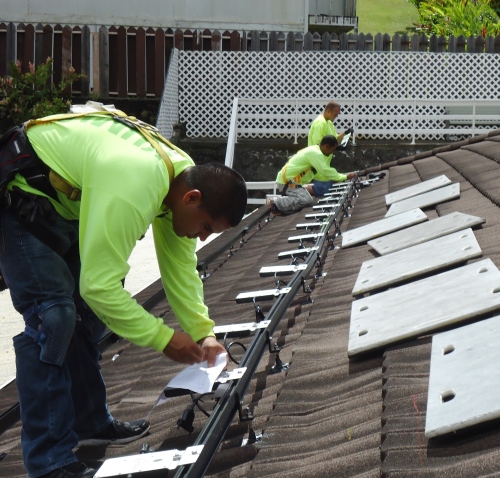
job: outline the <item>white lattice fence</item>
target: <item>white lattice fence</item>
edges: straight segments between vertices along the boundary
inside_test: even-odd
[[[500,54],[490,54],[407,52],[323,52],[193,52],[181,51],[179,59],[179,113],[181,121],[187,122],[187,135],[191,137],[228,137],[232,101],[235,97],[289,99],[287,104],[279,102],[275,105],[245,105],[241,111],[244,115],[239,124],[257,130],[244,135],[248,137],[262,137],[267,129],[291,129],[297,125],[306,132],[312,118],[321,112],[324,104],[301,104],[298,116],[289,102],[296,98],[321,98],[363,100],[403,100],[418,99],[433,100],[470,99],[495,100],[500,98]],[[367,129],[380,125],[382,129],[408,129],[412,120],[396,117],[409,115],[409,105],[371,105],[367,102],[365,108],[367,116],[380,115],[379,119],[361,120],[356,124]],[[419,106],[416,121],[420,129],[432,129],[438,125],[436,121],[422,116],[443,113],[442,107],[430,105]],[[351,113],[347,104],[335,124],[340,131],[345,127],[342,115]],[[385,133],[377,138],[406,138],[409,136]],[[420,135],[418,139],[437,139],[435,134]],[[292,134],[282,133],[274,136],[289,137]]]
[[[168,71],[166,78],[165,85],[158,114],[157,123],[156,125],[162,135],[168,139],[170,139],[173,135],[173,125],[179,121],[179,95],[178,91],[179,79],[179,49],[172,49]]]

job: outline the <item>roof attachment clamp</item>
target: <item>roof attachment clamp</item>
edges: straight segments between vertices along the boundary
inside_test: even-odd
[[[279,356],[279,352],[282,350],[277,343],[272,343],[272,335],[266,330],[266,341],[268,344],[269,352],[275,354],[275,363],[268,372],[271,374],[275,374],[280,373],[289,369],[290,364],[282,362]]]

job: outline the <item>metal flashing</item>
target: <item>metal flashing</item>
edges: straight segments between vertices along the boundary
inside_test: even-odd
[[[346,247],[365,242],[369,240],[419,223],[428,220],[427,216],[418,208],[394,216],[382,219],[354,229],[349,230],[343,233],[342,238],[342,247]]]
[[[496,340],[491,339],[500,335],[500,315],[469,325],[435,335],[432,342],[430,372],[425,429],[426,437],[431,438],[494,419],[500,418],[500,403],[499,399],[500,369],[498,365],[500,358],[500,349]]]
[[[489,258],[468,265],[364,298],[352,302],[348,350],[349,356],[373,350],[401,340],[416,337],[423,334],[500,308],[500,272]]]
[[[358,295],[389,286],[393,286],[405,280],[412,279],[422,275],[464,262],[468,260],[482,255],[481,249],[471,228],[459,231],[424,243],[364,262],[352,291],[352,295]]]
[[[446,215],[384,236],[368,241],[368,243],[379,255],[384,255],[434,239],[454,232],[485,223],[485,219],[480,217],[466,214],[459,212],[455,212]]]
[[[451,180],[444,175],[441,175],[426,181],[421,182],[412,186],[385,195],[386,206],[389,206],[396,202],[445,186],[451,183]]]
[[[460,197],[460,183],[453,183],[453,184],[421,194],[393,203],[390,207],[385,216],[388,217],[400,214],[403,212],[416,208],[423,208],[431,206]]]

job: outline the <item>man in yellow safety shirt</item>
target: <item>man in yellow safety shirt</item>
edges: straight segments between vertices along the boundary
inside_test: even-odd
[[[346,174],[340,173],[334,168],[329,165],[337,145],[337,140],[331,135],[327,135],[321,141],[319,145],[310,146],[299,151],[289,159],[287,163],[278,173],[275,181],[283,186],[281,196],[270,202],[271,210],[275,215],[284,215],[294,213],[305,207],[312,205],[313,186],[309,184],[315,177],[328,181],[342,182],[356,177],[356,173],[350,172]]]
[[[346,134],[352,134],[353,130],[352,127],[342,133],[338,134],[333,123],[340,113],[341,107],[339,103],[332,101],[326,105],[323,113],[317,116],[311,124],[308,135],[308,146],[319,145],[324,136],[331,135],[337,139],[338,144],[340,144]],[[312,185],[311,193],[315,196],[323,196],[331,187],[333,181],[324,181],[320,179],[314,179]]]
[[[118,421],[110,413],[106,404],[106,388],[99,370],[97,342],[106,327],[134,344],[155,349],[178,363],[192,364],[207,360],[210,367],[225,348],[215,340],[212,321],[204,304],[202,283],[196,269],[196,241],[235,226],[241,221],[246,208],[247,194],[244,179],[232,169],[218,164],[196,165],[188,155],[167,143],[151,142],[137,129],[108,115],[90,115],[79,117],[41,120],[1,144],[23,157],[23,151],[34,151],[44,167],[73,189],[67,195],[53,189],[47,193],[32,186],[21,173],[9,182],[0,207],[0,267],[17,311],[23,315],[26,329],[14,341],[22,425],[23,458],[29,478],[88,478],[96,471],[77,460],[73,450],[76,446],[127,443],[143,436],[151,428],[147,420]],[[146,232],[151,224],[161,276],[168,300],[183,331],[174,330],[140,306],[123,287],[122,282],[129,270],[128,259],[137,242]]]

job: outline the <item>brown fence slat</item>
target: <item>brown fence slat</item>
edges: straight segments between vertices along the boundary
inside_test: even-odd
[[[56,84],[60,84],[62,77],[62,67],[63,63],[62,52],[62,33],[63,27],[58,23],[53,30],[53,72],[54,70],[53,78],[53,82]]]
[[[127,87],[127,95],[137,95],[137,72],[138,74],[137,65],[137,30],[133,27],[129,27],[127,30],[127,80],[128,78]]]
[[[241,45],[242,45],[240,33],[236,31],[232,31],[230,35],[230,50],[233,51],[241,51]]]
[[[127,33],[125,27],[121,26],[117,29],[117,58],[118,62],[117,69],[118,74],[117,79],[117,89],[118,97],[122,98],[127,97],[128,90],[127,65]]]
[[[155,96],[161,97],[164,88],[165,78],[165,45],[164,32],[162,28],[158,28],[155,33]]]
[[[21,65],[21,71],[25,74],[28,70],[28,65],[24,63],[25,39],[24,31],[25,27],[23,23],[20,23],[16,29],[16,46],[17,50],[15,55],[16,61],[19,61]]]
[[[48,57],[49,59],[54,57],[53,47],[53,43],[54,39],[52,26],[46,24],[43,28],[42,52],[42,61],[46,61]]]
[[[179,29],[175,30],[174,39],[175,48],[180,50],[184,50],[183,32]]]
[[[35,64],[37,67],[41,64],[45,62],[46,58],[43,55],[43,25],[39,23],[35,28]]]
[[[33,65],[35,64],[35,27],[31,24],[25,25],[24,38],[25,43],[24,48],[24,52],[22,61],[27,68],[29,68],[29,62]]]
[[[73,67],[76,73],[81,74],[82,72],[82,34],[80,26],[75,26],[72,31],[72,35],[70,35],[71,41],[71,48],[70,67]],[[78,93],[81,95],[82,84],[80,79],[71,85],[71,93],[74,94]]]
[[[84,76],[80,79],[80,84],[81,96],[88,97],[90,93],[90,75],[91,71],[90,58],[90,43],[91,35],[90,30],[88,26],[83,26],[81,33],[80,56],[80,71]]]
[[[152,28],[148,28],[146,31],[146,94],[155,96],[155,30]]]
[[[68,77],[70,68],[72,65],[72,29],[68,26],[64,26],[62,33],[62,73],[63,77]]]
[[[217,30],[213,32],[211,42],[211,51],[220,51],[221,49],[221,35],[219,31]]]
[[[138,28],[136,35],[136,57],[135,68],[136,86],[137,96],[141,98],[146,97],[146,31],[142,28]]]
[[[196,39],[197,34],[196,30],[193,32],[189,29],[183,32],[183,34],[184,50],[188,51],[192,51],[197,49],[197,37]]]
[[[109,97],[111,86],[111,80],[110,76],[111,68],[110,60],[111,50],[111,37],[110,32],[105,26],[101,26],[99,30],[99,84],[100,94],[103,99]]]
[[[172,29],[167,29],[165,32],[165,71],[168,71],[169,66],[171,58],[171,53],[174,48],[174,33]],[[199,43],[199,48],[201,48],[201,46]]]

